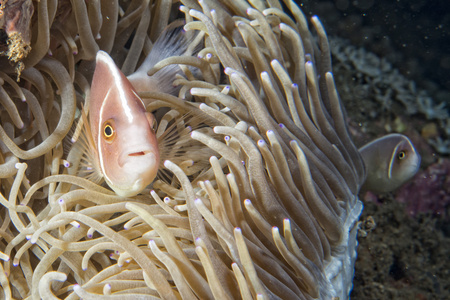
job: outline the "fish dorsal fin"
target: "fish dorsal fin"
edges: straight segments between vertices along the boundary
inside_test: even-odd
[[[137,91],[140,92],[156,89],[160,92],[168,93],[176,96],[180,87],[173,86],[173,82],[178,74],[182,74],[181,68],[176,64],[172,64],[165,66],[149,77],[148,73],[156,64],[170,57],[183,56],[189,56],[198,52],[199,47],[194,42],[197,35],[193,32],[185,32],[183,28],[184,21],[178,20],[168,25],[155,42],[151,50],[139,68],[132,74],[128,76],[128,78]]]

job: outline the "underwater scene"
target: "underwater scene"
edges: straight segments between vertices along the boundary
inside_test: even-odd
[[[450,72],[450,4],[446,1],[370,1],[303,1],[303,10],[320,16],[332,44],[333,66],[335,77],[339,74],[343,76],[339,92],[347,110],[355,143],[359,146],[374,138],[391,132],[402,133],[410,138],[422,158],[419,171],[411,180],[396,191],[385,194],[374,194],[369,192],[360,196],[364,204],[356,265],[356,271],[351,299],[449,299],[450,247],[450,162],[449,158],[450,150]]]
[[[450,299],[450,8],[448,1],[328,0],[92,0],[9,0],[0,2],[0,299]]]

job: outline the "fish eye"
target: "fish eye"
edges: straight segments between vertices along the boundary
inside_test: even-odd
[[[406,151],[401,151],[397,154],[397,158],[400,160],[404,160],[402,159],[406,158]]]
[[[106,140],[106,141],[111,142],[113,139],[115,135],[115,132],[113,127],[109,122],[105,122],[103,129],[103,135]]]

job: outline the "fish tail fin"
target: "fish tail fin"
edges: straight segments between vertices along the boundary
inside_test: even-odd
[[[170,64],[162,68],[149,77],[148,73],[155,67],[156,64],[165,59],[176,56],[188,56],[195,55],[199,50],[200,43],[195,40],[197,34],[193,32],[186,32],[183,27],[185,23],[181,19],[168,25],[155,42],[150,52],[141,65],[135,72],[127,77],[138,92],[148,91],[154,89],[161,92],[168,93],[176,96],[180,88],[172,84],[178,75],[184,74],[178,64]]]

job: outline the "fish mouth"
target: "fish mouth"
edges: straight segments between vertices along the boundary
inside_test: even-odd
[[[123,156],[128,157],[143,156],[152,153],[152,151],[148,149],[146,150],[147,149],[140,150],[142,149],[138,149],[134,150],[128,151],[123,154]]]
[[[135,149],[137,150],[128,151],[123,153],[119,156],[119,160],[118,162],[120,167],[123,167],[126,162],[130,159],[135,158],[144,157],[148,155],[153,153],[153,151],[149,150],[143,150]]]
[[[128,156],[143,156],[150,153],[150,151],[139,151],[137,152],[129,153]]]

